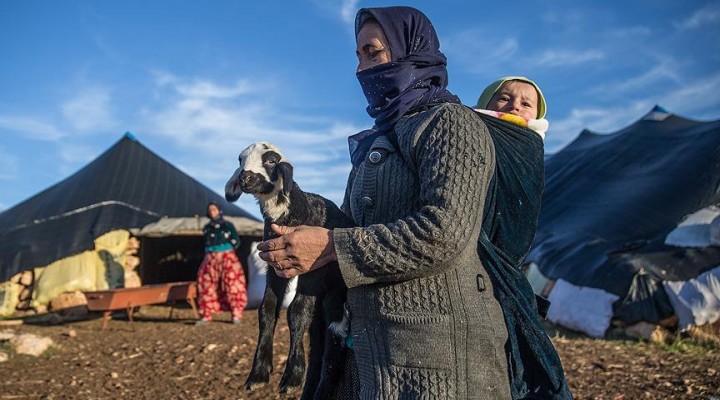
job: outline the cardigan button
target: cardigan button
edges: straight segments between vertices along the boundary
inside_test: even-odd
[[[369,208],[373,206],[374,204],[374,202],[372,198],[366,196],[361,199],[362,203],[364,207]]]
[[[375,164],[380,162],[382,159],[382,155],[380,152],[376,151],[371,151],[368,157],[369,161]]]
[[[477,284],[477,288],[479,292],[481,292],[485,291],[486,288],[483,276],[479,274],[478,274],[476,278]]]

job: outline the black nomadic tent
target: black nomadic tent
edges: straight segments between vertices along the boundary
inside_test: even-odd
[[[119,141],[104,153],[73,175],[0,214],[0,281],[6,280],[19,271],[40,267],[62,258],[94,248],[94,239],[107,232],[119,229],[139,229],[164,217],[175,218],[193,218],[204,215],[208,202],[213,201],[222,206],[225,217],[239,217],[235,220],[247,221],[248,233],[261,236],[262,223],[239,207],[227,203],[224,198],[181,171],[140,144],[131,133],[126,133]]]
[[[579,287],[596,288],[619,297],[613,305],[613,317],[628,323],[639,321],[657,322],[673,313],[661,283],[665,281],[686,281],[720,265],[720,247],[692,248],[665,245],[665,237],[688,215],[709,206],[720,204],[720,121],[702,122],[687,119],[671,114],[656,106],[650,113],[630,126],[611,134],[599,134],[584,130],[573,142],[545,161],[545,185],[536,237],[526,261],[535,263],[542,274],[552,280],[561,279]]]

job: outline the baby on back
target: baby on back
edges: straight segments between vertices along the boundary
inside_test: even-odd
[[[544,119],[546,112],[546,105],[544,97],[538,85],[529,79],[521,76],[509,76],[500,79],[489,85],[482,93],[475,108],[476,111],[493,116],[530,129],[536,132],[543,138],[549,126],[548,120]]]

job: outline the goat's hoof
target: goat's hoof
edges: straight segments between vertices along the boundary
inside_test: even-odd
[[[288,372],[287,368],[282,377],[279,385],[279,389],[280,393],[286,393],[302,386],[303,382],[304,370],[297,368],[292,368],[292,372]]]
[[[248,377],[245,383],[245,390],[251,391],[257,388],[265,386],[269,382],[270,378],[270,371],[264,371],[260,372],[256,371],[252,371]]]
[[[251,391],[264,386],[269,382],[258,382],[254,381],[252,382],[248,380],[248,381],[245,382],[245,388],[247,391]]]

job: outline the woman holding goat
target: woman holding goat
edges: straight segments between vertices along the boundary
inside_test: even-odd
[[[373,128],[350,137],[352,167],[342,209],[359,227],[329,230],[316,227],[272,227],[281,237],[260,244],[261,255],[280,276],[293,277],[336,260],[348,289],[347,300],[351,322],[351,341],[355,360],[346,376],[357,376],[358,391],[348,393],[362,399],[414,398],[494,399],[515,397],[570,398],[559,361],[536,316],[508,318],[516,310],[531,310],[524,296],[508,309],[498,299],[498,290],[505,288],[502,276],[480,245],[487,231],[494,237],[493,226],[486,226],[487,206],[495,201],[491,191],[496,169],[495,148],[488,124],[447,90],[446,60],[431,22],[418,10],[408,7],[360,9],[355,24],[358,61],[357,76],[368,102],[367,112],[376,122]],[[526,353],[537,352],[547,363],[517,364],[507,347],[518,346]],[[530,339],[505,322],[521,320],[533,332]],[[517,368],[538,376],[520,375],[521,384],[517,384]],[[525,293],[529,285],[509,289]]]

